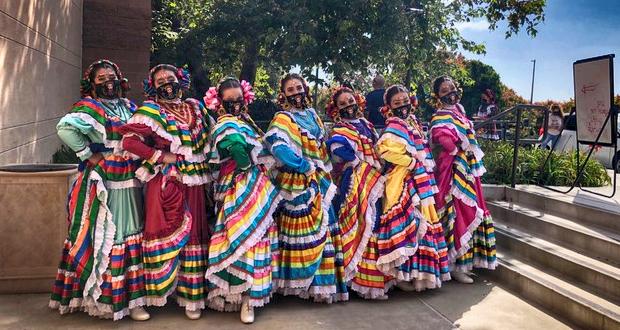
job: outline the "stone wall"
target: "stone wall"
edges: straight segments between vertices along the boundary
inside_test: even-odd
[[[82,69],[82,0],[2,0],[0,6],[0,164],[17,163],[46,163],[51,161],[51,156],[60,147],[60,142],[56,135],[55,126],[60,118],[79,95],[79,80]]]
[[[129,81],[132,88],[128,97],[137,103],[142,100],[142,87],[141,82],[147,75],[149,67],[151,40],[151,0],[116,1],[102,0],[84,0],[83,47],[82,65],[84,69],[96,60],[104,58],[115,62]]]

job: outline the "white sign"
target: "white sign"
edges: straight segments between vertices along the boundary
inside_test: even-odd
[[[577,132],[577,140],[581,143],[588,144],[611,145],[616,136],[614,131],[615,125],[615,116],[612,115],[604,127],[605,121],[611,110],[613,94],[613,59],[614,55],[607,55],[578,61],[573,64],[574,76],[574,87],[576,114]],[[597,138],[602,129],[603,130],[597,143]]]

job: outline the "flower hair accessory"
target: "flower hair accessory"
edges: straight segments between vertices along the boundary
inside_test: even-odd
[[[218,94],[218,92],[222,83],[227,80],[238,80],[235,78],[226,78],[220,82],[217,87],[210,87],[205,94],[203,100],[207,108],[213,111],[217,111],[221,105],[222,101]],[[242,90],[244,102],[247,105],[252,103],[255,99],[255,94],[252,87],[250,83],[244,80],[241,80],[240,85]]]
[[[250,104],[254,101],[255,97],[255,92],[254,94],[253,89],[250,83],[244,80],[240,82],[243,93],[244,100],[246,105]]]
[[[214,111],[218,109],[221,104],[220,99],[219,100],[217,93],[218,95],[217,88],[215,87],[210,87],[205,94],[203,100],[205,104],[206,108],[207,108]]]
[[[176,66],[168,64],[160,64],[153,67],[149,72],[148,78],[143,80],[143,90],[145,94],[148,98],[154,98],[156,94],[156,90],[153,79],[154,73],[162,69],[168,70],[174,72],[177,79],[180,85],[181,89],[189,89],[191,82],[191,77],[189,71],[185,68],[177,68]]]
[[[388,118],[393,116],[393,115],[392,111],[390,107],[386,105],[383,105],[379,110],[383,117],[387,119]]]
[[[328,103],[326,107],[326,113],[335,121],[340,121],[340,115],[339,110],[336,104],[337,98],[343,93],[349,93],[353,95],[358,106],[359,112],[357,115],[359,117],[363,117],[363,111],[366,105],[366,101],[364,97],[360,94],[356,93],[351,89],[345,86],[340,86],[335,89],[329,99]]]
[[[85,71],[81,80],[80,81],[80,92],[83,97],[90,96],[92,90],[92,86],[93,82],[90,80],[90,76],[95,67],[104,64],[106,64],[112,67],[117,77],[121,83],[121,90],[123,94],[123,98],[126,92],[130,90],[130,86],[128,80],[124,78],[122,73],[119,67],[113,62],[109,60],[105,59],[101,59],[92,63]]]

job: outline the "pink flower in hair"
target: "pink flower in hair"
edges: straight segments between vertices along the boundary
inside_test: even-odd
[[[243,79],[240,83],[242,88],[244,100],[246,104],[249,104],[253,102],[255,98],[255,95],[253,91],[252,92],[252,87],[250,83],[244,80]]]
[[[206,107],[211,110],[217,110],[221,104],[217,94],[217,88],[215,87],[210,87],[206,93],[203,99]]]

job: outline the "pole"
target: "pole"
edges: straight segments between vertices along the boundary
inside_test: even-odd
[[[516,176],[518,161],[518,150],[520,142],[521,116],[522,109],[518,106],[516,117],[515,135],[514,137],[512,166],[511,181],[511,188],[516,188]]]
[[[536,59],[531,60],[532,63],[533,61],[533,65],[532,78],[531,89],[530,104],[533,104],[533,95],[534,87],[535,73],[536,63]]]
[[[315,85],[313,101],[313,108],[316,109],[318,100],[318,85],[319,83],[318,78],[319,70],[319,66],[317,65],[315,72]]]

